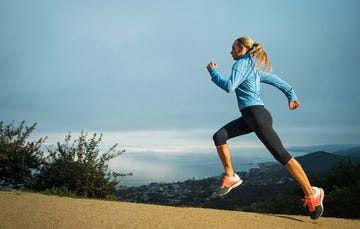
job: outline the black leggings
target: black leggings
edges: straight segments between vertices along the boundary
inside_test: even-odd
[[[272,126],[272,118],[270,113],[262,106],[258,105],[248,107],[241,110],[242,115],[243,116],[227,124],[216,132],[213,137],[216,147],[225,144],[228,139],[254,132],[266,147],[272,154],[277,161],[284,165],[289,161],[292,157],[283,146],[280,139],[274,130]]]

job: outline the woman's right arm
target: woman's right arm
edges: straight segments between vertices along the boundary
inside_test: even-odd
[[[235,90],[244,80],[243,74],[239,71],[239,64],[237,63],[234,64],[232,70],[231,74],[229,78],[230,79],[224,79],[220,74],[217,69],[217,64],[211,61],[207,67],[207,68],[210,74],[211,78],[212,81],[218,86],[224,90],[229,93]]]

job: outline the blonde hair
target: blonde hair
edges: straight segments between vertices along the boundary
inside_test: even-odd
[[[272,70],[272,65],[268,57],[266,52],[263,49],[262,45],[259,43],[254,42],[251,38],[247,37],[241,37],[236,40],[237,45],[240,47],[242,46],[246,48],[248,54],[252,54],[256,56],[256,61],[255,66],[262,72],[271,72]]]

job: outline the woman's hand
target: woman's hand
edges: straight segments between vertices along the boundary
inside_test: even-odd
[[[294,110],[297,109],[300,105],[299,101],[297,100],[295,101],[293,101],[289,102],[289,108],[290,110]]]
[[[217,68],[218,66],[215,62],[211,62],[207,65],[207,69],[209,70],[213,68]]]

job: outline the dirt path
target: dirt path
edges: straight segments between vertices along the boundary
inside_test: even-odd
[[[324,218],[314,221],[304,216],[269,215],[243,212],[195,208],[170,207],[144,204],[140,204],[112,201],[107,201],[67,198],[30,193],[10,192],[0,191],[0,229],[15,228],[180,228],[281,228],[339,228],[343,229],[350,228],[360,228],[360,220],[354,220],[331,218]]]

